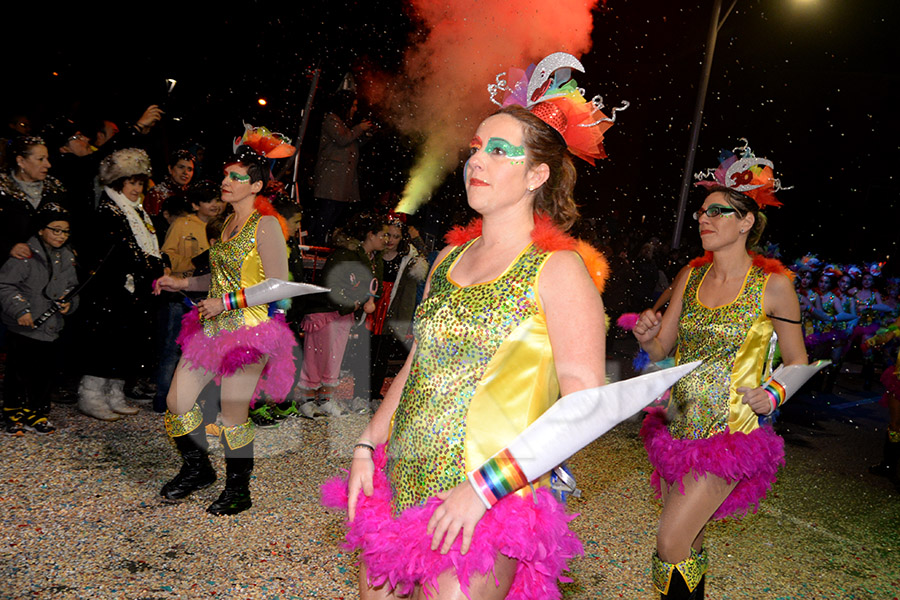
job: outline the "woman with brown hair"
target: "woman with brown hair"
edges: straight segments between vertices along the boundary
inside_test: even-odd
[[[702,206],[695,214],[705,254],[682,269],[674,282],[672,298],[665,315],[648,309],[641,315],[632,332],[653,361],[665,359],[674,348],[677,364],[701,359],[704,363],[674,386],[668,408],[651,409],[641,431],[654,471],[651,481],[664,502],[652,564],[653,582],[663,599],[703,598],[708,560],[703,544],[706,522],[754,510],[775,479],[778,468],[784,463],[784,442],[769,425],[761,425],[759,416],[771,414],[786,398],[763,386],[771,367],[770,342],[775,332],[785,365],[806,364],[807,358],[801,328],[799,303],[787,270],[779,263],[748,251],[757,243],[766,223],[761,207],[780,204],[773,196],[781,184],[772,175],[771,162],[755,157],[747,146],[735,150],[716,172]]]
[[[261,299],[252,292],[274,279],[282,282],[288,279],[286,227],[261,192],[269,178],[269,168],[264,157],[248,147],[240,147],[233,161],[226,165],[221,188],[221,200],[234,208],[234,213],[225,223],[221,238],[210,250],[211,275],[181,279],[165,275],[156,282],[156,291],[209,291],[208,298],[199,302],[195,310],[185,316],[178,340],[182,353],[169,390],[165,418],[166,431],[181,454],[182,466],[178,474],[161,488],[160,495],[164,501],[177,501],[214,483],[217,477],[207,455],[208,446],[202,411],[196,401],[205,386],[214,379],[221,384],[222,444],[226,466],[226,484],[220,496],[206,510],[215,515],[237,514],[252,506],[249,485],[254,463],[255,426],[249,415],[251,404],[264,392],[277,399],[286,397],[293,381],[294,367],[292,351],[297,342],[281,314],[270,315],[268,299]]]
[[[426,297],[416,311],[414,348],[355,447],[349,481],[325,484],[324,503],[349,508],[348,544],[360,550],[360,595],[365,600],[403,597],[513,599],[558,597],[557,582],[569,559],[581,552],[581,544],[569,529],[564,505],[549,492],[547,475],[530,482],[520,477],[496,480],[488,487],[474,473],[529,426],[563,394],[600,386],[605,382],[604,313],[599,290],[606,275],[605,260],[586,245],[565,234],[579,215],[572,196],[576,173],[566,141],[566,125],[557,118],[555,127],[535,114],[564,112],[568,99],[544,100],[531,109],[510,105],[484,120],[475,131],[464,173],[467,201],[481,218],[448,234],[448,246],[439,254],[426,285]],[[599,131],[589,152],[594,159],[604,156]],[[587,116],[599,112],[585,105]]]

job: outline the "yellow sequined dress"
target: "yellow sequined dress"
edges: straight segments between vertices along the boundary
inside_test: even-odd
[[[544,314],[537,295],[539,273],[550,254],[530,244],[496,280],[462,287],[452,279],[452,270],[472,242],[453,249],[433,272],[429,298],[418,308],[415,324],[417,350],[394,420],[388,448],[387,474],[394,491],[394,509],[398,512],[421,503],[441,491],[451,489],[466,479],[467,473],[503,448],[557,400],[559,391]]]
[[[210,319],[201,319],[196,309],[185,315],[179,340],[183,355],[191,368],[200,368],[217,374],[216,380],[235,373],[246,365],[267,361],[253,396],[254,400],[264,393],[278,400],[285,398],[291,389],[295,369],[292,352],[296,342],[282,315],[270,316],[268,304],[225,311]],[[211,280],[209,298],[221,298],[225,293],[236,292],[264,281],[266,276],[257,247],[257,231],[261,215],[254,211],[237,234],[228,240],[221,241],[210,248]]]
[[[773,324],[765,314],[763,300],[771,264],[756,260],[746,274],[741,290],[733,302],[719,307],[705,306],[698,297],[699,289],[711,266],[709,262],[692,267],[684,290],[676,349],[676,362],[680,364],[700,359],[703,364],[678,382],[673,388],[668,409],[654,409],[645,421],[642,432],[650,460],[654,467],[653,484],[659,491],[659,478],[673,485],[690,473],[697,475],[709,472],[731,481],[738,480],[739,484],[714,515],[716,519],[753,509],[774,481],[778,468],[784,461],[783,440],[768,426],[761,427],[757,416],[736,391],[740,387],[757,388],[768,378]]]

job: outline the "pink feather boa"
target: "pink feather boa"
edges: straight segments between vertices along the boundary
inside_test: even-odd
[[[382,444],[375,453],[374,493],[370,498],[360,493],[354,521],[348,524],[345,549],[361,549],[360,558],[368,570],[369,582],[376,587],[385,584],[402,595],[410,593],[416,585],[424,585],[426,594],[437,588],[437,576],[450,569],[454,570],[467,597],[470,577],[490,572],[499,553],[519,561],[517,571],[507,598],[511,600],[544,600],[561,598],[556,581],[571,581],[562,575],[568,560],[583,553],[582,545],[567,525],[576,515],[568,515],[562,505],[546,489],[537,489],[534,500],[513,495],[506,497],[486,513],[476,527],[470,549],[465,555],[460,554],[461,536],[455,541],[450,553],[443,555],[430,549],[431,539],[426,533],[427,523],[440,500],[431,497],[423,506],[412,507],[393,517],[391,488],[384,471],[386,461],[385,448]],[[322,485],[322,505],[346,511],[348,494],[346,480],[334,478]]]
[[[184,357],[192,369],[200,368],[216,374],[215,381],[220,384],[222,376],[230,376],[247,365],[259,362],[265,356],[269,357],[251,400],[251,406],[263,393],[277,400],[284,399],[290,391],[294,381],[295,368],[293,354],[293,349],[297,344],[293,334],[285,322],[283,315],[278,314],[264,322],[252,327],[243,327],[234,331],[223,330],[211,338],[204,334],[196,308],[183,317],[181,330],[177,340]]]
[[[710,473],[728,481],[738,481],[737,485],[712,517],[717,520],[732,516],[739,518],[750,512],[756,512],[759,501],[765,498],[768,491],[776,479],[778,468],[784,465],[784,442],[770,426],[762,427],[748,434],[740,433],[721,433],[705,439],[674,439],[668,430],[665,407],[649,408],[640,432],[647,450],[649,459],[654,468],[651,482],[660,498],[660,476],[670,485],[678,482],[680,491],[684,492],[683,478],[693,471],[695,479],[701,474]]]

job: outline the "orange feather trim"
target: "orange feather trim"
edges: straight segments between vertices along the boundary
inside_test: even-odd
[[[784,266],[779,260],[772,258],[768,258],[754,252],[748,252],[753,260],[753,265],[758,267],[768,274],[780,274],[785,276],[792,280],[794,279],[795,275],[792,271]],[[695,258],[688,265],[694,268],[713,262],[713,255],[711,251],[707,251],[703,256]]]
[[[563,250],[575,251],[581,257],[596,288],[602,293],[610,271],[607,260],[601,253],[586,242],[575,238],[562,231],[554,225],[551,218],[545,215],[535,215],[535,227],[531,233],[532,240],[537,247],[543,251],[549,252]],[[445,241],[452,246],[459,246],[481,235],[482,227],[482,219],[475,219],[465,226],[457,226],[445,235]]]
[[[275,210],[273,206],[265,196],[258,195],[254,202],[254,208],[262,215],[275,217],[278,221],[285,239],[286,241],[288,237],[288,231],[287,224],[284,218]]]

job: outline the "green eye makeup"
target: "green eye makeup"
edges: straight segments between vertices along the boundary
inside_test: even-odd
[[[488,141],[485,150],[488,154],[502,154],[511,159],[523,159],[525,156],[525,150],[524,146],[516,146],[502,138],[491,137]]]
[[[237,182],[246,183],[251,179],[249,175],[242,175],[233,171],[229,173],[229,178],[233,181]]]

